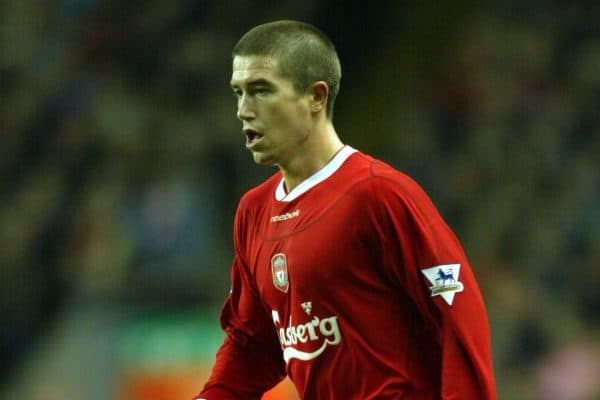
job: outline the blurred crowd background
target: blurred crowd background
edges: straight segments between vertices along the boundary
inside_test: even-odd
[[[407,172],[423,185],[460,238],[468,254],[488,305],[499,399],[590,400],[600,397],[600,10],[595,1],[454,1],[440,2],[400,1],[356,3],[312,0],[268,2],[250,0],[226,2],[194,0],[2,0],[0,10],[0,398],[38,400],[125,400],[190,398],[201,388],[222,335],[217,322],[219,308],[228,292],[232,217],[241,194],[275,171],[254,165],[245,148],[230,90],[230,52],[238,37],[253,25],[275,19],[301,19],[318,25],[334,40],[342,60],[343,78],[334,121],[344,141]]]

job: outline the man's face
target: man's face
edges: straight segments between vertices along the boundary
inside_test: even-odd
[[[256,163],[267,165],[284,165],[289,163],[309,134],[311,121],[310,104],[310,95],[306,93],[298,93],[290,79],[284,77],[280,74],[276,60],[266,56],[235,56],[233,60],[233,71],[231,81],[231,87],[237,99],[237,117],[241,120],[246,138],[246,148],[250,150]]]

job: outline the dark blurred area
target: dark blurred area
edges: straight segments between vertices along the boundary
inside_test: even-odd
[[[193,366],[203,361],[210,368],[212,351],[219,341],[217,312],[228,291],[233,212],[242,193],[275,171],[254,165],[245,148],[228,86],[232,46],[253,25],[275,19],[302,19],[323,28],[337,45],[344,71],[335,113],[337,129],[344,141],[407,172],[423,185],[463,243],[482,288],[491,322],[499,399],[591,400],[600,394],[600,194],[600,7],[594,2],[423,2],[414,1],[374,2],[355,7],[332,1],[230,2],[178,0],[116,1],[102,0],[0,1],[0,397],[15,399],[163,399],[156,390],[149,396],[131,389],[130,371],[165,370],[176,364],[188,365],[199,390],[204,382]]]

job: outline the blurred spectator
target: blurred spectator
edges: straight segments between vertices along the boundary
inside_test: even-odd
[[[539,398],[550,400],[591,400],[600,396],[600,383],[597,378],[600,370],[600,355],[597,344],[583,343],[572,343],[563,347],[559,347],[541,361],[534,375],[534,387],[535,395]]]

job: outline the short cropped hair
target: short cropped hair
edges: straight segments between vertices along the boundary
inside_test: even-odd
[[[243,35],[232,51],[232,56],[270,56],[278,62],[280,73],[285,77],[291,79],[297,91],[302,92],[306,90],[316,81],[325,81],[329,88],[329,93],[326,108],[326,115],[328,119],[332,120],[335,99],[339,91],[341,76],[341,67],[337,52],[331,40],[320,30],[314,26],[303,22],[287,20],[281,20],[256,26]]]

